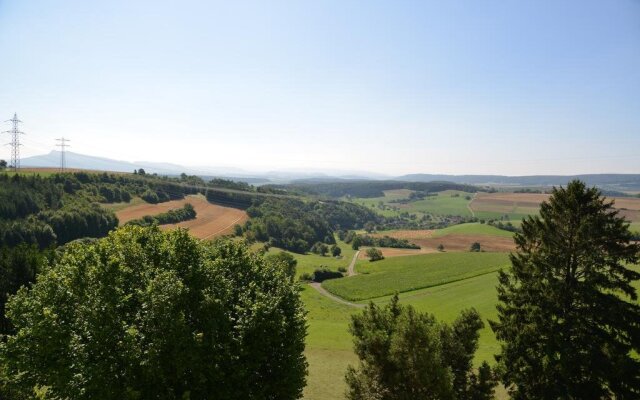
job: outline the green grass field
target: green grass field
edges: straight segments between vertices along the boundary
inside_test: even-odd
[[[397,215],[403,212],[408,212],[419,216],[423,214],[429,214],[443,216],[450,215],[471,216],[471,212],[467,207],[470,201],[465,198],[470,197],[474,194],[454,190],[439,192],[436,196],[432,196],[405,204],[395,203],[389,203],[393,200],[408,198],[410,191],[406,190],[391,191],[385,191],[385,197],[367,198],[354,198],[350,200],[355,203],[364,205],[382,215],[389,216]],[[381,209],[378,207],[381,201],[386,206],[396,209]]]
[[[357,358],[353,352],[352,339],[348,331],[348,325],[352,314],[359,311],[354,308],[343,305],[328,299],[307,285],[304,286],[301,296],[307,310],[308,331],[305,354],[309,364],[309,375],[303,397],[308,400],[333,399],[344,398],[346,386],[344,379],[344,375],[349,364],[356,364]]]
[[[328,280],[323,283],[323,287],[330,292],[346,299],[357,301],[390,295],[396,292],[405,292],[439,285],[492,272],[508,264],[508,256],[504,253],[438,253],[421,255],[390,258],[372,263],[365,260],[359,260],[356,266],[360,275],[342,279]]]
[[[362,311],[339,304],[322,296],[306,285],[301,295],[308,312],[309,333],[307,339],[307,347],[305,352],[309,365],[308,381],[304,394],[304,400],[343,399],[346,387],[344,377],[348,365],[355,365],[357,360],[352,347],[352,339],[348,331],[348,325],[352,314]],[[493,356],[498,351],[499,346],[487,322],[488,319],[495,319],[496,314],[495,307],[497,296],[495,289],[497,282],[497,272],[483,275],[430,288],[400,294],[400,303],[414,306],[419,311],[432,313],[441,321],[450,322],[456,319],[461,310],[473,307],[480,313],[486,325],[480,332],[479,347],[475,361],[477,365],[484,361],[495,364]],[[390,296],[375,299],[375,303],[382,305],[390,300]]]
[[[345,243],[336,238],[337,245],[342,249],[342,258],[336,258],[329,255],[327,256],[321,256],[313,253],[299,254],[290,252],[296,259],[298,261],[297,268],[297,276],[303,273],[312,273],[317,268],[323,265],[332,270],[336,271],[341,267],[347,268],[351,261],[356,251],[352,249],[351,245]],[[269,249],[268,254],[275,254],[283,250],[279,248],[273,247]]]
[[[406,206],[402,208],[402,211],[427,213],[435,215],[455,215],[471,217],[471,213],[467,206],[471,200],[465,198],[473,196],[473,194],[460,191],[442,191],[444,192],[439,192],[437,196],[430,196],[422,200],[415,201],[407,204]]]
[[[441,237],[454,234],[483,235],[505,237],[513,237],[513,233],[486,224],[476,223],[467,223],[463,224],[453,225],[446,228],[436,230],[433,234],[433,237]]]
[[[126,203],[127,202],[113,203],[102,203],[101,206],[107,209],[109,209],[115,212],[119,211],[126,208],[140,204],[147,203],[139,197],[132,197],[130,202]]]

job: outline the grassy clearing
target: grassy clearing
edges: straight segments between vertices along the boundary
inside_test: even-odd
[[[306,285],[302,293],[302,298],[308,311],[309,332],[305,354],[309,363],[308,383],[304,393],[304,400],[329,399],[343,399],[345,390],[344,374],[349,364],[355,365],[357,359],[352,349],[352,339],[347,329],[351,315],[360,311],[334,302],[322,296]],[[490,273],[484,275],[435,287],[400,294],[400,303],[413,305],[418,311],[433,313],[439,320],[450,322],[456,318],[461,310],[472,307],[479,311],[485,323],[485,328],[480,331],[479,348],[474,362],[478,365],[483,361],[495,364],[493,356],[500,348],[486,320],[496,318],[495,306],[497,299],[495,287],[497,283],[497,273]],[[389,301],[390,296],[374,299],[375,303],[382,305]]]
[[[103,208],[109,209],[115,212],[137,205],[146,203],[145,202],[145,201],[139,197],[132,197],[130,202],[126,203],[127,202],[113,203],[100,203]]]
[[[473,194],[460,191],[451,190],[440,192],[435,196],[431,196],[424,199],[410,202],[405,204],[397,203],[391,203],[392,200],[407,199],[411,191],[402,189],[404,190],[397,190],[385,191],[385,197],[367,198],[353,198],[352,201],[358,204],[364,205],[382,215],[387,216],[396,216],[403,212],[406,212],[420,216],[423,214],[429,214],[443,216],[450,215],[471,216],[471,213],[467,206],[471,202],[466,197],[472,197]],[[383,208],[379,207],[382,202]]]
[[[334,294],[353,301],[357,301],[390,295],[396,292],[405,292],[439,285],[495,271],[508,263],[508,255],[504,253],[438,253],[421,255],[390,258],[372,263],[368,261],[360,260],[357,264],[359,275],[347,278],[325,281],[322,287]]]
[[[633,222],[632,224],[631,222],[630,229],[631,231],[640,232],[640,222]]]
[[[342,258],[336,258],[329,255],[327,256],[322,256],[311,253],[304,254],[290,253],[295,257],[298,262],[297,269],[297,276],[303,273],[312,273],[314,270],[322,265],[326,266],[330,269],[336,271],[341,267],[347,268],[351,261],[355,253],[350,244],[347,244],[336,238],[336,242],[342,251]],[[283,250],[279,248],[273,247],[269,249],[268,254],[275,254]]]
[[[467,206],[470,201],[465,197],[470,197],[474,195],[472,194],[460,191],[455,191],[452,190],[440,192],[436,196],[430,196],[422,200],[415,201],[402,206],[402,211],[407,211],[411,213],[419,212],[432,214],[435,215],[457,215],[470,217],[471,213]]]
[[[344,379],[344,375],[349,364],[356,364],[357,358],[353,352],[352,339],[348,331],[348,325],[352,314],[357,311],[353,308],[340,304],[326,298],[305,284],[301,296],[307,310],[308,332],[305,354],[309,365],[309,374],[304,392],[304,400],[335,399],[344,398],[346,386]]]

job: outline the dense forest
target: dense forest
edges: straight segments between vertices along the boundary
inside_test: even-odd
[[[248,208],[247,212],[251,218],[244,227],[244,235],[251,240],[256,240],[266,242],[274,246],[301,253],[311,250],[312,246],[318,242],[330,244],[335,243],[333,232],[339,229],[360,229],[368,222],[381,222],[383,218],[374,212],[358,205],[337,201],[304,201],[297,199],[268,197],[255,200],[252,206]]]
[[[266,185],[263,187],[270,187],[292,192],[322,196],[333,198],[350,197],[368,198],[381,197],[384,195],[383,191],[388,190],[407,189],[420,192],[431,193],[447,190],[457,190],[474,193],[481,189],[471,185],[460,184],[449,182],[413,182],[391,181],[351,180],[326,181],[308,180],[299,180],[287,185]]]

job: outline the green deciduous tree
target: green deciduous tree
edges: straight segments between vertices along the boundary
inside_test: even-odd
[[[384,259],[384,257],[381,250],[380,250],[376,248],[372,247],[366,250],[366,254],[370,261],[376,261]]]
[[[498,358],[502,372],[502,379],[514,399],[570,398],[575,399],[596,399],[607,398],[628,399],[640,397],[640,362],[631,352],[640,350],[640,308],[632,282],[640,278],[640,274],[627,267],[637,263],[640,246],[631,243],[628,225],[595,188],[589,189],[581,181],[571,181],[566,188],[554,189],[551,198],[541,206],[540,216],[530,217],[522,223],[522,233],[516,234],[517,252],[511,256],[512,268],[499,274],[499,292],[498,321],[491,324],[502,345]]]
[[[293,279],[296,273],[297,261],[294,256],[289,253],[284,251],[280,251],[279,253],[275,254],[267,255],[265,258],[267,261],[275,263],[279,266],[285,271],[286,275]]]
[[[478,331],[484,326],[476,310],[467,310],[450,326],[437,322],[432,315],[417,312],[410,306],[401,306],[398,302],[398,297],[394,296],[389,304],[382,309],[371,302],[363,313],[352,317],[350,331],[354,337],[355,351],[360,360],[358,369],[349,366],[346,376],[348,387],[347,397],[352,400],[467,399],[491,399],[495,383],[491,371],[485,363],[478,374],[473,373],[471,360],[477,347]]]
[[[93,244],[70,244],[58,263],[41,274],[31,290],[22,289],[8,303],[8,315],[17,332],[2,347],[1,355],[9,386],[31,398],[34,388],[47,387],[47,397],[59,399],[293,399],[300,398],[305,381],[306,363],[303,353],[305,332],[304,312],[298,288],[279,266],[251,253],[245,245],[228,241],[207,244],[190,237],[184,229],[165,233],[156,228],[133,227],[122,228]]]

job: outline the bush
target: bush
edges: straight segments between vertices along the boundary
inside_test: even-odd
[[[312,276],[312,280],[316,282],[322,282],[326,280],[340,278],[344,276],[341,272],[333,271],[330,270],[326,267],[322,267],[315,270]]]
[[[443,244],[439,244],[437,247],[437,250],[441,252],[445,250],[445,248]]]
[[[472,252],[480,252],[481,250],[481,244],[479,242],[475,242],[471,245],[470,250]]]
[[[378,249],[372,247],[372,248],[367,249],[366,254],[369,259],[371,262],[380,260],[384,259],[382,252]]]
[[[331,248],[331,252],[332,256],[337,257],[341,255],[341,248],[334,244]]]
[[[308,282],[313,280],[313,276],[311,273],[305,272],[300,275],[299,280],[302,281]]]
[[[156,192],[150,190],[146,190],[140,197],[145,201],[148,203],[155,204],[159,203],[159,198]]]
[[[170,210],[164,213],[158,214],[154,216],[144,216],[144,218],[132,220],[127,223],[128,225],[149,226],[155,224],[161,225],[166,224],[173,224],[184,221],[190,220],[196,218],[196,212],[191,204],[187,203],[180,209]]]

